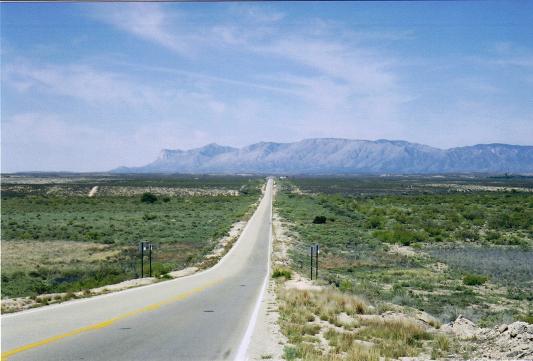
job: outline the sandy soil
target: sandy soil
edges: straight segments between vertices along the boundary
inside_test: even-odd
[[[407,246],[397,245],[399,244],[395,244],[391,245],[388,251],[389,253],[402,255],[405,256],[416,256],[417,252],[411,247]]]
[[[271,280],[264,298],[261,302],[260,311],[248,351],[247,360],[262,360],[266,359],[273,360],[283,360],[283,346],[287,341],[286,337],[281,332],[278,323],[279,314],[277,310],[277,306],[275,291],[275,282]]]
[[[285,282],[284,287],[288,289],[308,290],[315,291],[319,291],[323,289],[323,286],[317,285],[313,283],[314,282],[294,272],[293,273],[292,279]]]
[[[427,186],[439,188],[447,188],[452,189],[458,191],[480,191],[501,192],[509,192],[513,191],[528,192],[533,192],[533,188],[515,187],[493,186],[475,185],[453,184],[444,183],[440,184],[428,184],[424,186]]]
[[[98,186],[94,186],[90,191],[88,195],[88,197],[94,197],[96,194],[98,190]]]

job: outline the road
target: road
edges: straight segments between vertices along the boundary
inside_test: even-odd
[[[210,269],[195,275],[128,290],[2,316],[1,334],[2,360],[37,360],[41,361],[106,360],[244,360],[259,306],[259,300],[265,288],[269,270],[269,257],[271,245],[272,181],[268,180],[261,202],[235,245],[219,263]]]

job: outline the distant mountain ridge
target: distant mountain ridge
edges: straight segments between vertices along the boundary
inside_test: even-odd
[[[219,173],[296,174],[373,174],[384,173],[400,174],[465,173],[475,172],[486,173],[533,173],[533,146],[525,146],[502,144],[484,144],[446,149],[441,149],[420,144],[397,140],[378,140],[374,141],[333,138],[318,138],[289,143],[262,142],[239,148],[218,145],[214,143],[198,148],[187,150],[179,150],[163,149],[155,162],[139,167],[121,167],[111,171],[115,173]]]

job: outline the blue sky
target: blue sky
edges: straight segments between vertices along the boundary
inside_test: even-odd
[[[63,3],[59,4],[1,3],[1,78],[2,171],[49,170],[99,171],[121,166],[141,165],[152,161],[164,147],[186,149],[214,142],[238,147],[261,141],[287,142],[316,137],[339,137],[359,139],[400,139],[443,148],[484,143],[533,144],[533,1],[498,2],[276,3]]]

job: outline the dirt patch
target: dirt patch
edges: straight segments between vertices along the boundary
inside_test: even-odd
[[[265,296],[261,303],[258,319],[252,338],[248,352],[247,360],[283,360],[283,349],[281,345],[286,343],[287,339],[281,332],[278,322],[279,317],[278,306],[275,293],[276,281],[270,280]]]
[[[412,257],[416,256],[418,253],[412,247],[395,244],[391,246],[390,247],[388,251],[388,252],[392,254],[398,254],[403,256]]]
[[[446,188],[461,192],[479,191],[500,192],[510,192],[514,191],[525,192],[533,192],[533,189],[529,188],[519,187],[493,186],[475,185],[474,184],[470,185],[456,184],[440,183],[442,184],[426,184],[425,186],[433,187],[438,188]]]
[[[168,274],[173,278],[177,278],[191,275],[197,272],[200,269],[197,267],[188,267],[186,268],[181,270],[169,272]]]
[[[290,262],[288,251],[293,240],[291,236],[288,235],[286,231],[282,220],[280,216],[274,210],[273,215],[273,248],[272,261],[274,266],[288,266]]]
[[[26,297],[6,299],[1,300],[2,313],[6,313],[17,312],[29,309],[66,301],[109,293],[124,290],[131,288],[145,285],[155,283],[157,278],[147,278],[127,280],[119,283],[77,292],[70,292],[45,294],[34,297]]]
[[[299,275],[299,274],[293,272],[293,279],[289,280],[285,282],[284,287],[287,289],[293,289],[304,290],[319,291],[323,289],[325,287],[318,285],[314,284],[312,281]]]
[[[88,197],[94,197],[96,194],[98,190],[98,186],[93,186],[95,187],[91,188],[90,193],[89,191]]]

